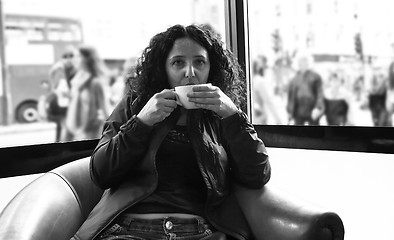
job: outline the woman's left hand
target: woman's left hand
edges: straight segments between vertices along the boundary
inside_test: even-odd
[[[237,111],[237,107],[227,95],[223,93],[219,87],[213,86],[194,86],[192,92],[187,95],[190,102],[194,102],[199,108],[206,109],[216,112],[220,117],[224,118],[228,117],[232,115]]]

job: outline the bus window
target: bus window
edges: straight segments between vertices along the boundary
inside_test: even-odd
[[[7,35],[7,41],[11,40],[9,39],[13,39],[22,38],[24,35],[24,29],[19,27],[13,26],[8,26],[4,29],[6,29]]]
[[[82,40],[80,28],[79,26],[75,24],[61,23],[49,23],[47,26],[47,33],[48,41],[66,41],[64,42],[80,41]]]
[[[34,41],[43,41],[45,38],[44,29],[42,28],[34,27],[36,28],[29,29],[26,34],[29,40]]]
[[[49,41],[58,41],[62,40],[62,34],[63,30],[62,29],[62,25],[59,23],[48,23],[47,26],[47,36]]]
[[[82,30],[80,26],[76,24],[70,24],[69,26],[69,30],[71,35],[71,39],[69,39],[77,42],[81,42],[83,37],[82,36]]]

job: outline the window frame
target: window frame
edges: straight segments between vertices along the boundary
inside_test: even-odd
[[[374,127],[352,126],[304,126],[282,125],[264,125],[254,124],[256,130],[266,145],[270,147],[283,148],[346,151],[394,154],[394,127]],[[248,0],[225,0],[229,20],[226,19],[228,45],[232,51],[236,54],[240,63],[244,68],[247,79],[248,101],[248,116],[252,120],[251,101],[251,85],[250,76],[251,70],[249,43]]]
[[[235,0],[225,0],[225,11],[229,14],[225,14],[226,32],[226,45],[237,57],[240,64],[245,72],[247,92],[247,107],[246,111],[251,120],[252,114],[251,100],[252,98],[250,88],[251,90],[250,63],[248,28],[249,29],[247,15],[243,12],[248,11],[247,1],[243,0],[239,1]]]

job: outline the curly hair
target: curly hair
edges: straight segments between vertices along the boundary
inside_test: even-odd
[[[220,88],[236,105],[242,109],[246,109],[246,97],[245,76],[243,71],[236,58],[230,50],[225,49],[219,35],[210,28],[203,25],[191,25],[187,26],[175,25],[163,32],[159,33],[152,38],[134,67],[129,70],[130,74],[126,75],[126,80],[129,94],[139,97],[136,107],[139,111],[154,94],[170,87],[165,68],[166,59],[172,48],[176,40],[182,38],[189,38],[198,43],[207,50],[211,65],[207,82]]]

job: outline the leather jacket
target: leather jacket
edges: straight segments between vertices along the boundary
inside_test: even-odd
[[[271,171],[265,146],[258,136],[252,125],[248,121],[246,115],[241,111],[227,118],[222,119],[212,111],[198,109],[188,111],[187,126],[191,143],[195,151],[199,167],[208,190],[205,208],[206,217],[215,228],[237,239],[250,239],[252,235],[249,227],[232,192],[232,184],[238,184],[248,188],[260,188],[269,180]],[[172,114],[163,121],[151,127],[144,124],[135,116],[131,96],[126,96],[118,105],[105,123],[103,134],[91,157],[90,170],[92,180],[100,187],[106,190],[101,199],[77,232],[73,239],[93,239],[123,211],[129,207],[145,198],[155,191],[158,179],[155,163],[156,152],[164,138],[176,123],[180,115],[179,108],[175,109]]]

